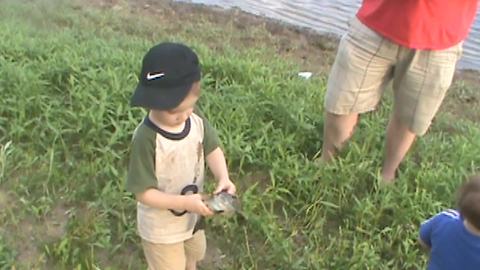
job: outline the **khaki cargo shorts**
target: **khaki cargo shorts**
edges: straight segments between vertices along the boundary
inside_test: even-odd
[[[423,135],[427,130],[434,116],[438,110],[452,81],[457,60],[462,56],[462,43],[443,50],[421,50],[409,49],[392,42],[378,34],[364,25],[355,17],[350,23],[349,31],[342,37],[334,64],[329,77],[325,102],[325,107],[328,112],[341,115],[367,112],[375,109],[381,98],[387,84],[392,81],[394,96],[394,112],[400,121],[408,126],[411,131],[418,135]]]
[[[204,258],[206,250],[206,239],[204,230],[199,230],[193,234],[192,238],[182,242],[170,244],[155,244],[142,239],[142,244],[144,252],[148,265],[148,270],[185,270],[187,260],[195,261],[199,261]]]

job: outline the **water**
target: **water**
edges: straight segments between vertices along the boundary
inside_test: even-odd
[[[185,0],[192,3],[206,4],[219,6],[225,8],[237,7],[247,12],[283,21],[295,25],[311,28],[321,33],[333,33],[341,36],[347,29],[347,23],[355,14],[361,4],[361,0]],[[464,45],[464,55],[457,66],[462,69],[473,69],[480,70],[480,10],[479,8],[474,24],[468,37]]]

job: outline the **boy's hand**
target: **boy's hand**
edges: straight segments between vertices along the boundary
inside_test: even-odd
[[[223,179],[219,180],[219,181],[216,188],[214,192],[214,194],[217,194],[223,191],[233,195],[236,191],[236,188],[232,181],[230,179],[226,178],[227,179]]]
[[[199,214],[203,216],[210,216],[214,214],[206,205],[203,201],[201,195],[199,194],[192,194],[188,195],[183,195],[185,200],[185,209],[189,212],[195,213]]]

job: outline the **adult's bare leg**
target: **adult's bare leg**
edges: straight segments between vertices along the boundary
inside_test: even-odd
[[[321,157],[321,161],[326,162],[330,161],[337,153],[341,149],[343,145],[352,135],[358,119],[358,114],[354,113],[347,115],[340,115],[326,112],[325,117],[323,139],[322,153]]]
[[[387,130],[387,136],[386,141],[384,162],[382,168],[381,174],[382,178],[385,182],[393,182],[395,178],[395,173],[406,154],[412,145],[416,137],[416,134],[410,131],[407,125],[403,124],[394,113],[391,118],[388,125]]]
[[[187,260],[186,265],[186,270],[194,270],[198,269],[196,267],[197,261],[193,260]]]

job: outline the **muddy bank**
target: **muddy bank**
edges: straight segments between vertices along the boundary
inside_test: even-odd
[[[326,65],[330,66],[333,62],[340,37],[333,34],[321,34],[309,28],[305,28],[292,25],[276,20],[244,12],[237,8],[225,9],[219,7],[166,0],[141,0],[137,1],[131,0],[124,1],[116,0],[89,0],[91,4],[102,8],[127,9],[140,15],[153,16],[161,21],[176,24],[180,27],[185,24],[202,23],[206,22],[220,26],[228,26],[233,25],[235,30],[240,32],[249,31],[260,28],[265,29],[269,36],[254,36],[232,45],[244,48],[248,48],[265,45],[272,46],[281,57],[292,58],[307,68],[314,69]],[[458,70],[459,78],[480,82],[479,76],[469,75],[471,74],[480,75],[478,71],[468,70]],[[464,73],[470,74],[465,76],[459,76]]]

